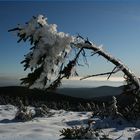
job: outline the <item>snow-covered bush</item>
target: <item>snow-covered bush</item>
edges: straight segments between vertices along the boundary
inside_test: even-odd
[[[45,105],[43,103],[41,106],[37,107],[33,107],[33,108],[25,106],[25,104],[24,106],[21,100],[20,100],[17,112],[15,115],[15,118],[13,118],[17,121],[23,121],[23,122],[32,120],[33,119],[36,117],[46,117],[44,116],[49,117],[50,117],[55,114],[49,111],[51,110]]]
[[[71,128],[65,128],[67,129],[63,128],[60,132],[62,133],[61,134],[60,136],[64,136],[63,140],[64,139],[97,139],[98,134],[96,133],[92,130],[86,127],[81,126],[79,127],[76,126]]]
[[[51,110],[47,107],[47,106],[43,104],[43,105],[40,106],[42,107],[37,107],[34,109],[35,113],[33,117],[44,117],[45,116],[50,117],[55,114],[49,111]]]
[[[30,110],[26,107],[22,108],[19,108],[16,114],[14,119],[17,121],[23,121],[23,122],[32,120],[33,118],[33,113],[30,111],[32,110]]]
[[[95,129],[87,127],[81,126],[77,127],[79,126],[75,126],[75,127],[68,128],[64,128],[59,132],[61,133],[60,136],[65,136],[61,139],[76,139],[74,140],[81,139],[85,139],[100,140],[111,140],[113,139],[109,138],[109,135],[105,134],[100,130]]]

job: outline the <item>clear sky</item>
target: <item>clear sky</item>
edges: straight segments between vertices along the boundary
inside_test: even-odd
[[[105,50],[120,59],[129,66],[131,70],[139,76],[140,76],[140,0],[111,0],[75,1],[70,1],[65,1],[29,1],[9,1],[11,2],[6,1],[4,2],[0,1],[0,76],[19,76],[25,74],[22,66],[20,63],[23,59],[25,54],[29,51],[29,47],[27,43],[23,43],[17,44],[17,37],[12,33],[7,33],[8,29],[16,27],[17,23],[23,24],[27,21],[34,15],[42,14],[48,17],[48,23],[56,23],[58,26],[58,30],[69,33],[75,35],[78,33],[85,37],[87,37],[99,45],[103,44]],[[91,73],[106,72],[104,71],[112,70],[113,66],[102,58],[95,56],[89,60],[90,67],[81,68],[81,72],[83,75],[90,72]]]

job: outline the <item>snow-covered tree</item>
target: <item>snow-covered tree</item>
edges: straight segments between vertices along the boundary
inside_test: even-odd
[[[139,92],[140,88],[140,83],[138,78],[118,59],[117,59],[106,52],[105,52],[101,46],[97,46],[97,45],[93,43],[79,35],[75,37],[70,35],[63,32],[58,32],[57,29],[57,25],[55,24],[49,24],[47,19],[42,15],[40,15],[36,17],[33,16],[31,20],[24,25],[18,25],[18,27],[10,30],[8,31],[13,31],[17,32],[17,35],[19,39],[18,42],[23,41],[29,41],[31,45],[30,51],[29,53],[25,55],[25,59],[20,63],[24,63],[24,70],[29,69],[31,69],[31,73],[28,74],[27,77],[21,79],[21,83],[26,85],[30,87],[37,83],[41,83],[42,87],[45,88],[50,89],[54,89],[60,85],[62,79],[65,78],[69,78],[71,75],[73,73],[77,75],[77,71],[73,71],[75,66],[78,64],[78,58],[82,56],[86,59],[86,50],[90,50],[91,52],[91,56],[97,54],[102,56],[109,61],[115,65],[114,69],[110,72],[103,73],[99,74],[91,75],[85,77],[82,79],[87,78],[92,76],[105,75],[109,75],[108,78],[113,74],[117,73],[118,71],[122,71],[125,75],[127,77],[132,81],[133,85],[133,89],[132,89],[135,93]],[[71,50],[76,50],[75,56],[71,61],[69,54],[73,51]]]
[[[43,17],[45,16],[39,15],[38,17],[34,17],[28,22],[24,26],[18,25],[18,27],[11,30],[9,31],[17,31],[17,35],[19,38],[18,42],[22,41],[20,40],[26,41],[26,40],[30,41],[31,45],[30,51],[29,53],[25,55],[25,59],[20,63],[24,63],[24,71],[28,68],[30,68],[32,72],[28,74],[29,75],[25,78],[21,79],[22,80],[22,84],[26,84],[30,87],[31,86],[36,82],[40,82],[45,86],[51,79],[54,73],[58,73],[58,71],[62,63],[64,63],[67,55],[70,52],[71,48],[70,43],[73,42],[73,37],[69,35],[62,32],[58,32],[57,29],[57,25],[55,24],[48,24],[47,20],[48,19]]]

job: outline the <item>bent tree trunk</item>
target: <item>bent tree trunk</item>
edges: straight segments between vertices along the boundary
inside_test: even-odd
[[[98,47],[95,45],[89,42],[87,43],[80,43],[76,44],[76,46],[82,48],[86,49],[93,50],[93,55],[96,54],[103,56],[103,57],[112,63],[117,67],[114,68],[114,72],[113,70],[112,73],[109,74],[115,73],[119,71],[120,70],[126,75],[133,84],[136,87],[133,90],[135,94],[139,94],[138,93],[140,90],[140,82],[138,77],[124,64],[118,59],[117,59],[103,50],[102,48]],[[115,69],[117,69],[116,72],[115,71]]]
[[[51,78],[47,78],[51,76],[56,73],[58,75],[55,81],[51,82],[50,86],[46,89],[54,89],[58,87],[61,83],[61,81],[64,77],[68,79],[71,75],[72,70],[73,68],[77,63],[80,54],[82,54],[85,58],[85,50],[90,49],[93,54],[91,55],[97,54],[102,56],[116,66],[112,71],[112,72],[101,74],[92,75],[92,76],[103,75],[109,75],[108,79],[112,74],[113,74],[121,70],[127,77],[130,82],[131,80],[132,86],[132,91],[136,92],[137,94],[140,90],[140,83],[139,79],[135,74],[131,72],[127,66],[126,66],[119,60],[107,53],[101,48],[90,42],[79,35],[76,38],[62,32],[58,32],[55,24],[48,24],[47,19],[42,15],[37,16],[39,17],[34,17],[28,22],[23,26],[19,26],[16,28],[9,30],[9,32],[14,31],[16,31],[19,38],[18,42],[22,41],[23,40],[24,42],[29,39],[29,41],[32,47],[29,49],[31,50],[26,56],[25,54],[25,59],[20,63],[24,63],[24,70],[30,68],[32,72],[28,74],[28,76],[24,78],[21,79],[23,84],[27,85],[29,87],[33,85],[34,83],[39,81],[39,82],[43,85],[44,89],[48,81],[50,83]],[[75,47],[80,48],[79,52],[75,55],[77,56],[65,66],[65,61],[67,54],[73,47],[67,47],[72,44]],[[60,68],[60,72],[55,71],[55,67],[56,67]],[[76,71],[75,74],[77,75]],[[59,66],[60,63],[60,67]]]

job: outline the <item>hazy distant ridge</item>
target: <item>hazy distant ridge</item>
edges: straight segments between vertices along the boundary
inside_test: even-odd
[[[117,95],[121,94],[123,90],[123,86],[118,87],[104,86],[100,86],[102,87],[88,88],[62,88],[58,89],[58,91],[57,92],[61,94],[67,95],[75,97],[87,98],[91,98],[104,96]]]

